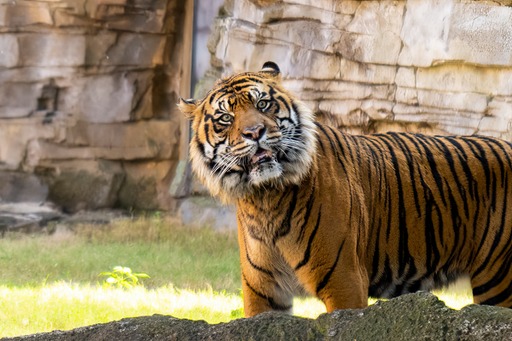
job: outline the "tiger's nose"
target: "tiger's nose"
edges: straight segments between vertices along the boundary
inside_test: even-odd
[[[261,123],[251,127],[247,127],[243,129],[242,134],[245,138],[257,141],[261,138],[264,133],[266,129],[264,125]]]

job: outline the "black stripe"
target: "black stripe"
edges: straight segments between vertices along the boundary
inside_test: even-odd
[[[443,185],[443,181],[442,177],[438,171],[436,163],[436,159],[432,152],[431,139],[434,139],[421,135],[416,135],[418,138],[418,142],[423,146],[423,150],[430,168],[430,173],[434,179],[437,189],[439,193],[444,206],[447,204],[445,199],[445,195]]]
[[[345,138],[345,134],[340,134],[344,140],[346,144],[342,144],[341,140],[339,139],[338,134],[339,132],[334,130],[333,128],[328,126],[327,128],[331,131],[332,135],[333,135],[338,147],[339,152],[341,152],[341,155],[345,158],[343,159],[347,159],[345,149],[349,149],[349,146]],[[340,160],[339,154],[338,156],[338,160]],[[344,167],[343,167],[344,169],[346,168]]]
[[[297,240],[298,244],[302,243],[306,230],[306,228],[308,225],[310,216],[314,203],[316,197],[316,193],[313,189],[310,194],[307,202],[305,207],[306,211],[304,215],[304,220],[299,230],[299,234]]]
[[[388,136],[383,136],[383,141],[387,146],[391,157],[391,161],[394,167],[398,194],[398,213],[399,223],[398,221],[399,236],[398,245],[399,267],[398,271],[400,275],[404,274],[406,266],[409,262],[411,258],[408,248],[408,232],[406,222],[406,210],[404,200],[404,194],[399,162],[393,146],[390,141],[386,141],[391,138]]]
[[[488,145],[493,144],[497,146],[502,152],[507,161],[509,168],[512,168],[512,161],[509,154],[511,154],[512,152],[510,149],[511,145],[510,144],[506,144],[509,149],[505,151],[505,147],[500,143],[502,141],[498,141],[494,139],[487,137],[482,137],[480,138],[487,142]]]
[[[317,286],[316,291],[317,297],[321,290],[323,290],[328,283],[333,273],[337,266],[340,256],[342,252],[345,240],[343,240],[338,250],[337,256],[334,263],[327,273],[324,275],[323,279],[319,282]]]
[[[471,199],[479,199],[479,195],[477,187],[476,182],[470,169],[468,163],[468,157],[463,146],[459,142],[455,137],[447,137],[444,139],[456,148],[459,163],[465,175],[468,185],[469,192]]]
[[[490,227],[489,229],[492,213],[490,210],[487,210],[487,218],[485,224],[483,225],[483,229],[484,229],[482,237],[480,238],[480,242],[478,246],[475,250],[476,251],[475,256],[481,251],[484,244],[487,240],[487,234],[489,233],[490,229]],[[475,276],[483,270],[487,265],[485,262],[476,270],[478,271],[472,274]],[[476,225],[475,224],[474,229],[476,229]],[[480,206],[477,206],[478,210]]]
[[[380,275],[381,275],[379,279],[375,284],[370,286],[369,291],[369,295],[373,297],[381,297],[385,290],[392,282],[392,277],[394,273],[390,265],[389,257],[386,253],[384,261],[384,268]]]
[[[491,140],[486,140],[482,139],[486,144],[489,149],[495,157],[495,158],[499,165],[501,177],[502,179],[505,175],[505,166],[501,157],[494,147],[491,143]],[[509,157],[507,156],[509,155],[505,154],[506,157]]]
[[[291,230],[291,219],[293,212],[296,207],[298,191],[299,190],[298,186],[293,186],[292,191],[292,197],[290,203],[288,204],[288,208],[285,216],[283,221],[281,222],[280,226],[275,233],[272,240],[273,245],[280,238],[286,236]],[[280,200],[276,207],[282,207],[281,201],[285,196],[283,195]]]
[[[485,186],[487,198],[490,198],[490,188],[491,174],[486,154],[484,149],[477,141],[467,138],[466,142],[472,151],[474,155],[480,162],[484,171],[485,179]],[[476,152],[477,149],[479,153]]]
[[[242,89],[246,87],[254,85],[249,82],[252,82],[260,84],[263,84],[264,82],[261,78],[257,78],[253,76],[249,76],[245,75],[242,78],[235,80],[228,79],[226,83],[227,83],[227,86],[231,87],[239,86],[238,89]],[[238,85],[242,84],[243,83],[248,83],[248,84],[241,86]]]
[[[451,220],[451,225],[454,233],[451,248],[450,246],[446,249],[450,250],[450,254],[445,264],[453,264],[455,258],[459,252],[459,247],[463,247],[465,244],[459,244],[461,223],[461,219],[459,213],[460,211],[457,205],[457,201],[454,196],[451,187],[447,185],[448,191],[448,201],[450,206]]]
[[[452,175],[451,178],[455,183],[457,187],[458,193],[461,197],[464,209],[465,217],[469,217],[469,213],[468,202],[464,185],[460,182],[458,173],[455,168],[455,164],[454,159],[452,153],[445,143],[445,139],[438,138],[437,142],[440,146],[447,161]]]
[[[489,267],[491,257],[496,254],[496,250],[501,241],[504,232],[507,212],[508,207],[507,204],[508,195],[505,195],[503,204],[501,221],[499,229],[494,236],[493,242],[485,259],[480,266],[472,275],[474,277],[478,276],[485,268]],[[505,186],[504,193],[508,193],[508,175],[505,178]],[[485,226],[485,232],[484,236],[485,238],[489,228],[489,222]],[[498,256],[499,256],[506,250],[507,244],[506,242],[504,247]],[[483,237],[480,245],[478,251],[485,240]],[[490,216],[490,210],[489,213]]]
[[[311,249],[314,238],[320,225],[321,213],[321,205],[318,211],[317,220],[315,227],[311,233],[308,242],[306,249],[304,253],[303,259],[295,266],[294,270],[296,271],[308,263],[310,256]]]
[[[393,215],[393,211],[392,208],[393,202],[391,199],[390,187],[387,182],[382,183],[387,179],[387,173],[388,167],[383,166],[378,168],[379,174],[379,189],[384,188],[384,191],[378,191],[378,196],[380,200],[384,202],[384,206],[383,210],[387,212],[387,222],[385,226],[386,236],[386,243],[389,243],[391,229],[390,228]],[[374,139],[367,139],[368,144],[367,145],[374,155],[378,155],[382,165],[386,165],[387,161],[384,157],[385,153],[382,151],[381,146],[382,138],[383,134],[377,134],[373,135]]]
[[[323,132],[325,136],[328,140],[330,144],[331,148],[336,156],[340,165],[345,173],[346,173],[346,168],[343,162],[340,158],[338,151],[334,142],[329,135],[322,125],[317,124],[317,127]],[[331,133],[333,133],[332,128],[326,127],[331,130]],[[336,140],[337,138],[335,134],[335,136]],[[342,148],[340,145],[339,147],[342,149]],[[339,139],[338,142],[339,143],[340,143]]]
[[[407,162],[410,180],[410,184],[411,184],[414,197],[414,201],[416,209],[418,216],[421,216],[421,210],[420,203],[419,194],[415,179],[414,162],[413,156],[407,144],[401,136],[404,136],[401,134],[399,135],[395,133],[390,134],[395,140],[406,158]],[[416,144],[414,144],[418,153],[419,149]]]
[[[276,97],[276,100],[282,102],[282,104],[287,108],[285,109],[289,112],[287,113],[291,113],[291,109],[288,103],[283,96],[280,95]],[[294,104],[294,109],[296,113],[299,111],[295,110],[295,106]]]
[[[273,278],[274,278],[272,271],[271,271],[260,266],[259,266],[253,262],[248,251],[246,241],[245,234],[243,237],[244,241],[246,258],[251,266],[252,267],[258,271],[264,273]]]
[[[320,138],[317,135],[317,139],[316,139],[319,145],[320,145],[320,149],[321,149],[323,154],[325,154],[325,148]],[[322,130],[322,129],[318,123],[316,121],[315,124],[317,127],[318,128]],[[316,134],[318,134],[318,130],[317,129]]]
[[[377,225],[375,235],[376,237],[374,241],[373,240],[374,245],[372,249],[373,253],[372,266],[372,270],[370,282],[374,282],[377,276],[378,273],[379,275],[380,260],[382,256],[381,252],[384,252],[380,250],[379,244],[382,225],[382,219],[379,217],[377,221]]]
[[[481,295],[487,292],[500,284],[504,279],[508,277],[509,273],[512,263],[512,248],[508,247],[508,251],[507,254],[502,261],[499,268],[497,273],[490,279],[485,283],[477,287],[473,288],[473,295]],[[508,282],[506,287],[511,287]]]
[[[435,270],[440,258],[440,253],[437,247],[435,231],[435,227],[433,221],[433,212],[437,207],[430,191],[427,191],[425,199],[425,211],[424,226],[425,236],[426,258],[427,273],[433,273]]]
[[[484,301],[479,304],[486,305],[497,305],[500,303],[504,302],[512,296],[512,286],[508,286],[500,293],[495,296]]]
[[[245,283],[250,290],[259,297],[263,299],[268,300],[267,301],[272,309],[274,310],[287,311],[292,309],[292,305],[285,305],[277,304],[273,298],[262,293],[258,291],[253,287],[250,285],[244,273],[242,271],[242,276]]]

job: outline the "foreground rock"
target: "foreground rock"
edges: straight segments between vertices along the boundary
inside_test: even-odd
[[[180,320],[169,316],[158,315],[126,319],[119,321],[80,328],[69,331],[59,331],[4,340],[44,341],[71,340],[325,340],[512,340],[512,309],[483,306],[469,306],[459,311],[448,308],[431,293],[418,293],[403,296],[386,302],[380,302],[366,309],[337,311],[331,314],[323,314],[316,320],[302,318],[276,313],[266,313],[250,319],[240,319],[227,323],[210,325],[203,321]]]

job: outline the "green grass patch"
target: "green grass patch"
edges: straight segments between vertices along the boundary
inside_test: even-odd
[[[184,228],[170,218],[154,215],[135,219],[120,219],[107,226],[83,225],[73,227],[71,232],[55,226],[56,233],[50,234],[24,235],[10,234],[0,240],[0,337],[22,335],[59,329],[63,330],[130,317],[157,314],[163,314],[194,320],[204,320],[210,323],[226,322],[242,316],[242,303],[237,240],[235,231],[218,233],[210,229]],[[103,272],[112,273],[115,266],[128,267],[135,273],[146,273],[150,278],[139,277],[139,285],[125,289],[105,285],[106,276],[99,276]],[[299,316],[314,318],[325,311],[323,304],[314,298],[301,298],[294,301],[294,313]],[[459,284],[454,293],[443,291],[437,294],[450,306],[458,308],[471,302],[470,290],[465,286]]]
[[[112,270],[113,266],[126,266],[137,272],[147,273],[151,278],[142,280],[147,288],[155,288],[169,285],[187,289],[210,289],[219,291],[238,292],[240,285],[236,231],[219,233],[209,229],[200,229],[184,228],[169,218],[155,218],[123,219],[113,222],[111,226],[80,225],[73,228],[73,233],[57,232],[51,235],[11,235],[0,240],[0,266],[1,272],[0,285],[17,286],[33,286],[62,281],[87,284],[95,284],[104,280],[99,273]]]

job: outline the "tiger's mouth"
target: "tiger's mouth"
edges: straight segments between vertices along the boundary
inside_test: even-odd
[[[251,165],[254,166],[263,164],[269,162],[271,162],[274,158],[272,151],[261,148],[258,148],[256,152],[251,158]]]
[[[248,172],[250,181],[253,185],[259,185],[267,182],[272,181],[278,178],[282,175],[282,168],[278,161],[275,153],[271,150],[259,147],[254,154],[250,159],[249,163],[250,163]]]

